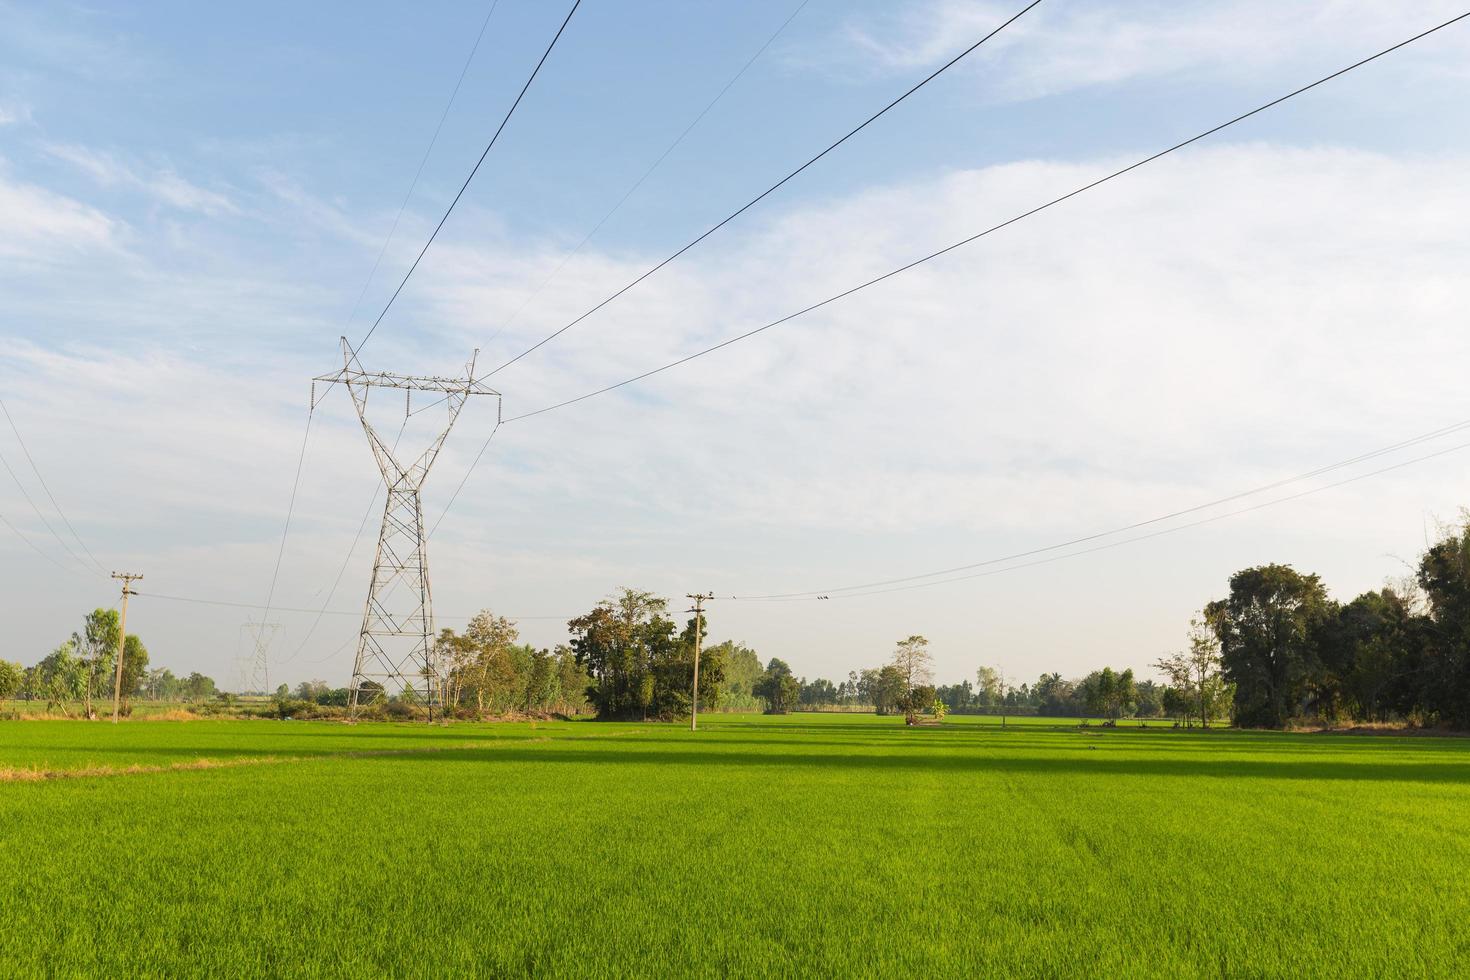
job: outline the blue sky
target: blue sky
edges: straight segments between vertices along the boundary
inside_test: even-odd
[[[448,617],[484,607],[523,617],[527,640],[558,643],[560,623],[618,585],[742,594],[820,589],[963,564],[1138,520],[1282,478],[1459,420],[1462,366],[1470,27],[1462,23],[1197,147],[879,288],[639,387],[501,430],[433,543],[437,607]],[[332,370],[338,334],[361,336],[451,198],[563,15],[562,5],[500,0],[380,269],[353,310],[489,4],[386,5],[0,4],[0,271],[0,391],[58,501],[103,564],[143,568],[146,591],[251,604],[265,602],[305,418],[309,377]],[[509,416],[614,381],[800,307],[1002,219],[1462,12],[1450,4],[1044,3],[1010,30],[678,263],[497,379]],[[993,2],[810,3],[584,250],[567,254],[799,4],[586,3],[364,356],[369,368],[453,373],[476,346],[496,364],[582,311],[747,200],[1014,11]],[[973,581],[840,603],[720,604],[712,629],[829,677],[884,659],[896,637],[927,633],[945,679],[996,662],[1017,676],[1146,663],[1179,641],[1189,615],[1246,564],[1278,559],[1323,573],[1342,598],[1403,572],[1430,524],[1464,504],[1465,461],[1456,453],[1320,495],[1099,554]],[[275,604],[321,606],[367,509],[377,476],[344,398],[336,397],[317,416]],[[24,611],[0,656],[34,663],[113,589],[100,575],[63,571],[7,530],[0,587]],[[131,615],[160,662],[230,678],[243,609],[144,600]],[[346,679],[354,617],[285,614],[281,676]],[[425,507],[436,516],[491,429],[494,409],[470,406],[430,483]],[[0,511],[56,562],[74,565],[7,475],[0,474]],[[329,606],[359,607],[376,517]],[[7,425],[0,449],[51,522],[59,525]],[[1455,445],[1453,436],[1381,462]]]

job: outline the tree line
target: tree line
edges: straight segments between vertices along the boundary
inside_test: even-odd
[[[446,704],[466,716],[595,711],[600,718],[669,720],[688,715],[692,707],[695,649],[700,649],[699,709],[790,711],[841,708],[904,716],[910,724],[951,712],[1009,712],[1059,717],[1170,718],[1205,725],[1228,718],[1243,726],[1280,727],[1297,720],[1395,722],[1470,728],[1470,519],[1469,514],[1459,525],[1446,526],[1418,559],[1411,576],[1343,603],[1332,599],[1320,577],[1282,564],[1257,565],[1230,576],[1226,597],[1209,602],[1190,623],[1184,648],[1152,663],[1163,680],[1139,679],[1132,670],[1103,667],[1077,679],[1044,672],[1033,682],[1010,685],[998,669],[982,665],[971,682],[935,686],[927,639],[916,634],[899,641],[887,663],[851,672],[841,681],[800,677],[780,658],[763,663],[756,651],[732,639],[709,645],[704,618],[675,622],[667,598],[625,587],[568,623],[570,643],[543,650],[521,642],[515,622],[482,610],[462,632],[444,628],[436,639]],[[119,628],[116,610],[97,609],[49,655],[29,669],[0,659],[0,698],[23,697],[61,708],[80,703],[87,717],[112,696]],[[137,636],[125,637],[122,699],[208,701],[218,694],[214,680],[196,672],[180,679],[166,669],[149,669],[147,649]],[[294,701],[325,706],[345,706],[347,690],[311,680],[296,687]],[[282,684],[276,700],[292,701],[292,690]]]
[[[116,659],[121,628],[118,610],[98,608],[84,617],[81,628],[73,632],[40,661],[29,667],[0,658],[0,700],[19,699],[45,703],[47,709],[68,714],[78,704],[84,717],[96,717],[101,704],[110,703],[118,686]],[[126,713],[134,700],[207,702],[218,695],[215,680],[196,671],[180,678],[167,668],[150,668],[149,651],[138,636],[130,634],[123,638],[123,664],[119,702]]]
[[[1298,718],[1328,721],[1402,722],[1470,729],[1470,514],[1458,524],[1442,527],[1415,564],[1412,575],[1344,603],[1331,599],[1321,578],[1279,563],[1243,569],[1230,578],[1228,595],[1205,606],[1202,619],[1218,643],[1224,679],[1234,687],[1233,710],[1239,725],[1278,728]]]

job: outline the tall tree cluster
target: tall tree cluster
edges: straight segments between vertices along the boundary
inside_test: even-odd
[[[689,620],[682,633],[668,614],[668,601],[648,592],[625,588],[599,603],[587,614],[568,621],[575,660],[589,675],[588,698],[603,719],[673,719],[691,711],[696,630],[702,642],[707,627],[702,618]],[[726,655],[734,648],[717,645],[703,650],[700,663],[700,709],[719,706],[725,680]]]
[[[1445,528],[1420,558],[1413,577],[1342,603],[1332,600],[1320,578],[1277,563],[1246,569],[1231,577],[1227,596],[1206,606],[1204,617],[1218,641],[1225,680],[1234,685],[1234,710],[1238,724],[1279,728],[1295,718],[1372,721],[1406,720],[1462,728],[1470,727],[1470,520]]]
[[[447,705],[471,711],[478,715],[549,712],[575,712],[587,703],[587,677],[571,648],[561,646],[553,651],[519,643],[519,631],[513,622],[484,609],[470,620],[463,634],[447,628],[440,631],[436,646],[444,672],[444,700]]]
[[[79,701],[86,717],[96,717],[98,702],[111,701],[115,688],[121,691],[121,700],[125,708],[131,699],[145,693],[143,685],[148,673],[149,653],[140,638],[130,634],[123,638],[123,668],[120,688],[115,668],[120,632],[119,616],[116,610],[99,608],[86,615],[81,626],[38,663],[25,670],[18,664],[0,661],[0,699],[16,697],[47,702],[47,707],[67,711]]]

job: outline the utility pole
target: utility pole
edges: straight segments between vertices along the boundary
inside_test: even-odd
[[[686,598],[694,600],[695,604],[694,608],[688,611],[696,613],[693,682],[693,697],[691,705],[691,731],[697,731],[697,718],[699,691],[699,665],[700,659],[703,621],[702,614],[703,602],[714,599],[713,592],[706,594],[698,594],[686,595]]]
[[[1005,697],[1006,691],[1005,676],[1003,668],[1000,671],[1000,681],[999,690],[1001,698],[1002,716],[1002,725],[1003,731],[1006,727],[1007,716]]]
[[[113,571],[111,578],[122,581],[120,622],[114,690],[113,723],[119,723],[120,702],[126,632],[126,620],[129,596],[138,594],[131,589],[132,582],[143,579],[142,573],[120,573]]]

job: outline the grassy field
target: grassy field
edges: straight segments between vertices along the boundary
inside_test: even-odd
[[[677,726],[568,722],[438,727],[254,721],[134,722],[118,725],[43,721],[0,723],[0,950],[7,976],[141,973],[170,975],[873,974],[1466,976],[1470,953],[1470,740],[1060,727],[1046,720],[950,719],[942,727],[906,730],[898,720],[856,715],[711,716],[696,736]]]

